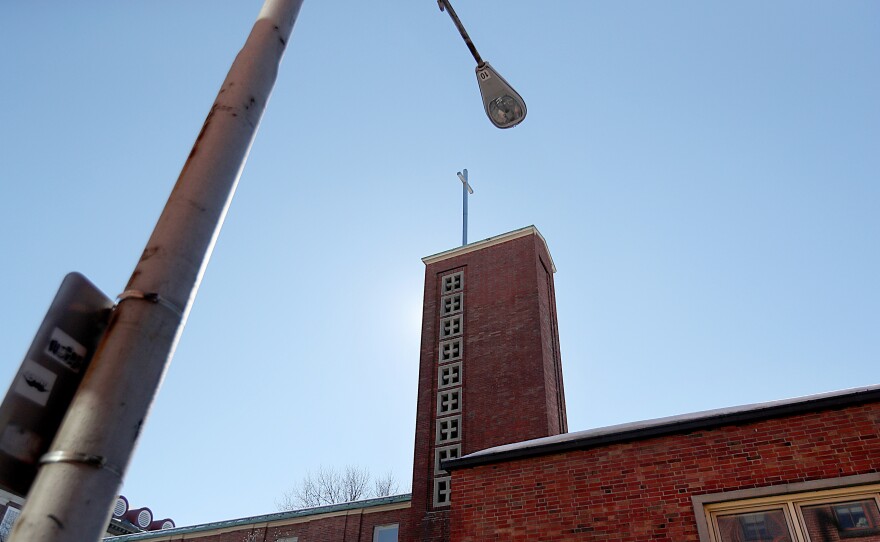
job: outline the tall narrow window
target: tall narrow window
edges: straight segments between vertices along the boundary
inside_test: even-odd
[[[457,338],[450,340],[441,342],[439,349],[439,362],[442,363],[461,359],[463,354],[463,342],[461,338]]]

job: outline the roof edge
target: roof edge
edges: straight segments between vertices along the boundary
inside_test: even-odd
[[[427,265],[431,264],[453,257],[484,249],[491,246],[499,244],[519,238],[534,234],[541,240],[548,255],[553,273],[556,273],[556,267],[546,241],[542,235],[534,225],[530,225],[525,227],[461,246],[422,258],[422,261]]]
[[[104,542],[120,542],[156,539],[169,540],[181,540],[189,537],[181,536],[191,533],[218,530],[230,530],[256,524],[265,525],[300,518],[330,514],[341,514],[353,510],[400,504],[411,501],[411,494],[396,495],[303,509],[208,523],[185,527],[178,527],[103,538]]]
[[[587,449],[614,444],[715,428],[726,425],[751,422],[880,401],[880,384],[782,400],[724,408],[624,424],[546,437],[491,448],[443,462],[442,469],[451,470],[569,451]]]

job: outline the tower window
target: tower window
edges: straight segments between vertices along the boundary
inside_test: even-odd
[[[457,362],[452,364],[441,366],[438,371],[438,389],[459,385],[462,383],[461,362]]]
[[[448,275],[443,276],[441,280],[441,293],[445,295],[462,289],[463,285],[463,273],[462,271]]]
[[[462,300],[462,293],[458,293],[441,298],[441,315],[444,316],[456,313],[461,311],[463,303]]]
[[[451,477],[444,477],[442,478],[438,478],[434,480],[434,506],[436,507],[449,506],[451,501]]]
[[[444,339],[456,335],[462,334],[462,317],[459,315],[441,319],[440,339]]]
[[[461,444],[456,444],[451,446],[439,447],[435,449],[435,475],[444,475],[448,473],[441,468],[441,462],[450,459],[454,459],[460,457],[461,453]]]
[[[451,390],[439,392],[437,398],[437,415],[440,416],[457,413],[461,411],[461,388],[456,388]]]
[[[436,426],[436,443],[440,444],[460,440],[461,438],[461,416],[459,415],[446,418],[438,419]]]
[[[449,340],[440,343],[439,354],[439,362],[442,363],[455,360],[458,360],[462,358],[463,343],[461,338]]]

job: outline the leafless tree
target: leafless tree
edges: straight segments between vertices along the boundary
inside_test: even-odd
[[[298,485],[287,491],[276,501],[276,508],[280,511],[285,511],[353,501],[373,497],[387,496],[397,491],[398,485],[391,472],[380,478],[373,479],[368,469],[354,466],[347,466],[343,471],[322,466],[315,472],[309,472]]]

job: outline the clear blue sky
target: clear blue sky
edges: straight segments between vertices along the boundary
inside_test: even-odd
[[[461,186],[454,173],[467,167],[475,192],[470,201],[471,241],[533,224],[545,235],[557,267],[556,288],[570,430],[574,430],[877,383],[880,357],[880,31],[880,3],[872,1],[680,2],[457,0],[453,3],[480,51],[526,98],[529,115],[521,126],[503,132],[492,127],[482,111],[471,58],[449,19],[432,0],[305,2],[255,145],[180,344],[122,488],[131,502],[184,525],[272,512],[277,496],[318,465],[359,464],[379,474],[392,469],[406,491],[411,474],[424,257],[460,243]],[[0,97],[0,246],[4,312],[0,335],[0,381],[10,382],[61,279],[67,271],[80,270],[112,297],[123,289],[225,75],[259,11],[260,1],[40,2],[13,0],[0,3]]]

